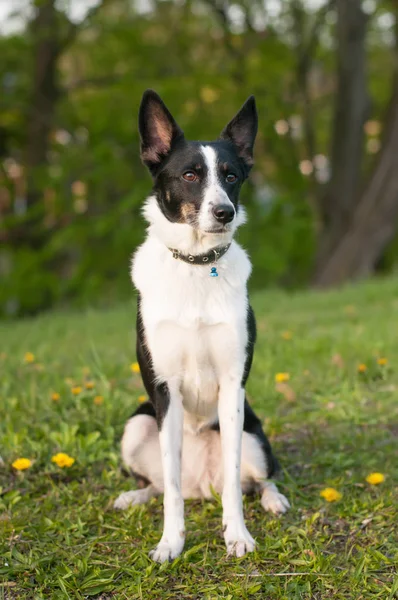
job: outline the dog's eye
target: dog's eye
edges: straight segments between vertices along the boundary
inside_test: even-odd
[[[235,174],[231,173],[229,173],[226,177],[226,181],[229,183],[235,183],[237,180],[237,176]]]
[[[182,176],[185,181],[192,182],[197,181],[198,177],[193,171],[186,171]]]

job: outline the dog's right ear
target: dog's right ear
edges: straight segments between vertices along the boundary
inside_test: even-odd
[[[174,143],[179,139],[183,138],[184,134],[157,93],[150,89],[144,92],[139,111],[139,130],[141,138],[141,159],[153,174],[159,165],[170,152]]]

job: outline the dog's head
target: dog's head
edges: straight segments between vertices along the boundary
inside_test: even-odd
[[[147,90],[143,95],[139,116],[139,127],[141,139],[141,158],[152,174],[154,181],[154,192],[161,211],[170,222],[187,224],[204,233],[222,233],[234,230],[239,209],[239,194],[242,183],[247,177],[253,162],[253,149],[257,128],[257,115],[254,97],[250,97],[235,116],[224,129],[216,142],[191,142],[186,140],[182,131],[161,99],[153,90]]]

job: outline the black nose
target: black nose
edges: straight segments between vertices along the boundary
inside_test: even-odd
[[[221,223],[226,224],[232,221],[234,217],[235,213],[234,206],[225,204],[219,204],[221,205],[214,206],[212,210],[213,214],[217,221]]]

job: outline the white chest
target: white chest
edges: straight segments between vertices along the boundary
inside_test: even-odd
[[[250,264],[244,251],[235,244],[217,266],[218,278],[210,277],[210,268],[186,264],[173,258],[167,249],[148,239],[138,251],[133,262],[132,277],[141,297],[141,312],[147,345],[150,352],[156,376],[160,380],[176,383],[182,394],[185,410],[207,420],[213,416],[216,409],[218,391],[220,379],[230,373],[243,371],[247,341],[246,319],[247,315],[247,297],[246,282],[250,272]]]

